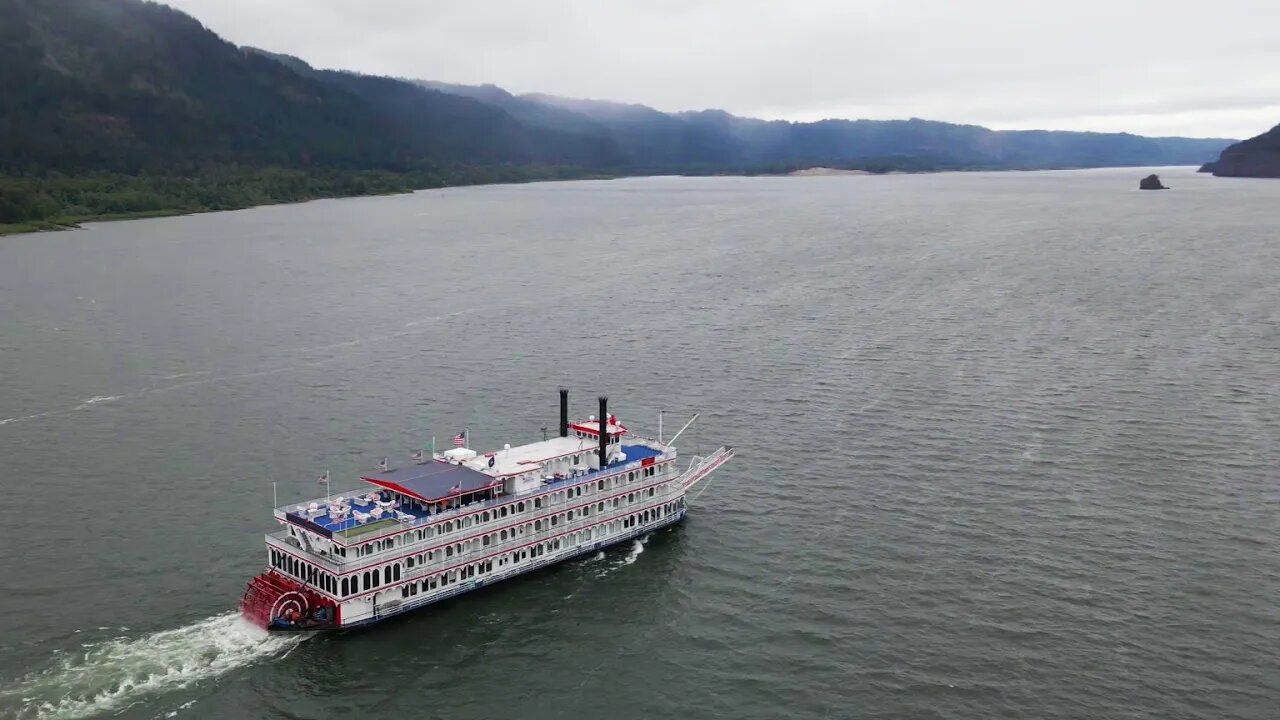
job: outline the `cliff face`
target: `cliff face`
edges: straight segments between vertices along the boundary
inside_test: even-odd
[[[1204,169],[1212,171],[1215,176],[1226,177],[1259,177],[1280,178],[1280,124],[1269,131],[1260,135],[1227,147],[1216,162],[1207,164]]]

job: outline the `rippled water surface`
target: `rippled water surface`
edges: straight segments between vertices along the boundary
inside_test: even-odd
[[[0,523],[0,718],[472,718],[1276,718],[1280,712],[1280,233],[1280,182],[1216,179],[1181,170],[1161,171],[1171,192],[1138,193],[1139,170],[873,177],[652,179],[470,188],[91,226],[79,232],[0,238],[0,448],[7,505]],[[246,580],[261,568],[274,480],[282,502],[316,495],[321,471],[342,479],[469,425],[478,447],[530,441],[554,424],[559,384],[584,416],[602,391],[625,422],[653,432],[661,407],[671,424],[703,411],[682,452],[733,444],[740,452],[697,501],[687,523],[635,543],[362,632],[308,639],[264,637],[231,613]]]

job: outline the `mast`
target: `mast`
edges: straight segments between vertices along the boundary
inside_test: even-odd
[[[688,427],[694,423],[699,416],[699,414],[694,414],[693,416],[681,429],[667,444],[669,446],[673,445],[675,441]]]

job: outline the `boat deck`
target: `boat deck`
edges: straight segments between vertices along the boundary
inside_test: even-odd
[[[328,513],[328,499],[322,498],[299,505],[292,505],[283,509],[291,519],[305,525],[310,524],[319,527],[333,535],[349,539],[372,533],[384,532],[398,525],[411,526],[434,517],[442,518],[475,509],[484,503],[473,503],[434,514],[415,502],[403,503],[396,507],[390,507],[392,492],[371,486],[366,490],[345,498],[352,511],[340,518],[332,518]],[[621,467],[660,456],[664,451],[639,444],[624,444],[621,448],[627,459],[612,463],[602,470],[592,470],[582,475],[544,482],[542,490],[588,481],[602,472],[611,472]],[[379,518],[372,515],[374,508],[380,507],[381,502],[382,513]],[[356,520],[354,510],[368,516],[365,520]],[[307,509],[313,504],[317,506],[318,513]],[[356,504],[356,499],[362,499],[365,505]]]

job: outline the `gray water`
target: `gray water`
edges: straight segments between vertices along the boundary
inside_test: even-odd
[[[1136,170],[829,178],[661,178],[469,188],[90,226],[85,231],[0,238],[0,444],[6,507],[0,525],[0,718],[385,718],[1274,718],[1280,715],[1280,445],[1280,182],[1218,179],[1166,168],[1167,192],[1138,192]],[[327,468],[338,481],[469,425],[480,448],[532,440],[555,423],[558,385],[584,416],[602,392],[627,424],[652,432],[662,408],[669,426],[701,410],[684,453],[731,443],[740,450],[693,506],[688,522],[635,543],[365,631],[308,639],[262,637],[233,616],[243,584],[261,568],[274,480],[282,502],[323,494],[314,479]]]

